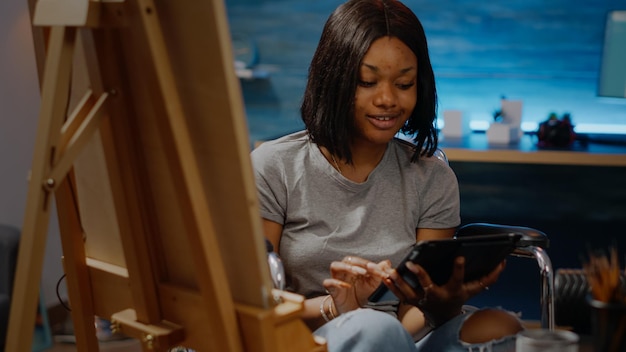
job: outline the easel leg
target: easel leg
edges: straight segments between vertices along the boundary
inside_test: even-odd
[[[46,178],[50,170],[56,143],[58,142],[66,112],[70,84],[72,59],[75,40],[75,29],[63,27],[54,27],[51,32],[42,90],[42,102],[28,192],[27,203],[20,241],[17,266],[13,291],[6,351],[27,351],[31,349],[43,262],[49,219],[50,191],[46,189]]]
[[[66,281],[70,300],[71,314],[74,325],[74,332],[78,351],[99,351],[98,341],[94,324],[95,315],[92,304],[91,288],[88,270],[85,260],[85,253],[83,237],[83,233],[77,211],[77,203],[74,184],[71,176],[68,175],[55,193],[60,222],[59,222],[64,258],[63,268],[67,276]]]

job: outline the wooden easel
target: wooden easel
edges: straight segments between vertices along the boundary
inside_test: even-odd
[[[44,0],[30,4],[42,92],[41,110],[14,287],[6,352],[30,351],[51,201],[54,194],[58,213],[68,291],[79,351],[99,351],[94,325],[94,316],[110,319],[117,331],[141,340],[144,351],[165,351],[178,345],[202,351],[326,351],[325,343],[314,338],[298,316],[303,308],[303,297],[272,289],[249,156],[249,145],[240,88],[235,74],[224,5],[220,0],[132,0],[122,1]]]

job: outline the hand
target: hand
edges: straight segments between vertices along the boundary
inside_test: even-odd
[[[326,289],[331,295],[338,313],[341,314],[361,307],[366,304],[369,296],[380,284],[381,280],[378,276],[372,275],[367,270],[368,264],[377,265],[365,259],[353,256],[347,256],[341,261],[336,261],[331,263],[331,278],[324,280],[323,284]],[[388,261],[377,264],[379,265],[390,267],[390,263]]]
[[[406,283],[395,270],[390,271],[388,279],[383,280],[400,300],[418,307],[431,322],[437,326],[459,314],[462,306],[468,299],[484,290],[495,282],[506,265],[504,261],[497,266],[492,272],[478,280],[464,283],[464,269],[465,260],[462,256],[455,259],[452,275],[448,282],[441,286],[435,285],[426,271],[420,266],[409,262],[406,267],[416,275],[422,288],[415,290]]]

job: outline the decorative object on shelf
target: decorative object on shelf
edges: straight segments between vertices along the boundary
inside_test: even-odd
[[[509,144],[519,142],[522,135],[521,125],[522,109],[523,101],[515,100],[508,100],[505,96],[501,96],[501,108],[493,113],[494,122],[492,122],[487,130],[487,139],[489,144]]]
[[[493,112],[493,121],[496,122],[502,122],[504,116],[503,115],[502,108],[498,109]],[[506,100],[506,96],[502,95],[501,97],[501,101]]]
[[[543,148],[568,148],[572,146],[576,139],[576,134],[571,120],[571,116],[568,112],[564,114],[560,120],[556,113],[552,112],[544,122],[540,123],[537,133],[538,141],[538,147]]]
[[[466,135],[470,132],[469,119],[464,117],[462,111],[458,110],[445,110],[443,113],[444,125],[442,131],[444,138],[460,138]]]
[[[231,40],[233,48],[235,70],[237,76],[241,79],[265,79],[269,77],[269,71],[259,68],[258,65],[260,60],[259,51],[255,40],[247,35],[236,33],[231,34]]]

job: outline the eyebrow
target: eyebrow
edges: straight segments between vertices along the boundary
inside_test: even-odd
[[[375,72],[379,72],[379,68],[377,66],[365,63],[361,64],[366,67]],[[410,71],[415,69],[414,65],[409,67],[407,67],[400,70],[401,73],[404,74]]]

